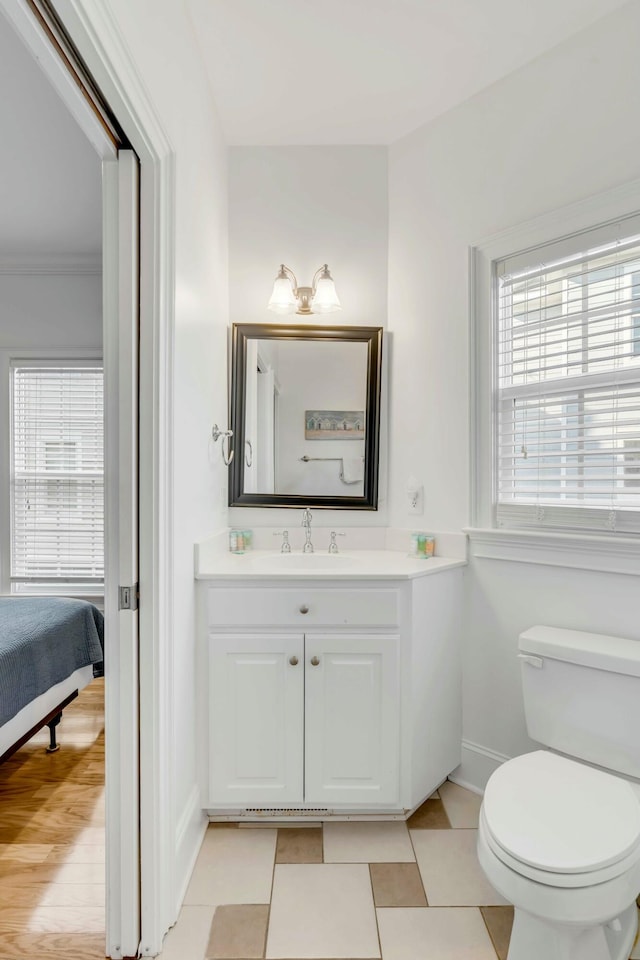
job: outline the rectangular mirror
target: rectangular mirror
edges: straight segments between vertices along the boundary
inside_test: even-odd
[[[229,506],[317,507],[376,510],[378,493],[382,327],[364,327],[257,324],[233,324],[232,332],[231,425],[235,455],[230,467]]]

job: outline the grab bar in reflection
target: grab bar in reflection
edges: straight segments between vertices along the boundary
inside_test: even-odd
[[[337,461],[342,460],[342,458],[334,457],[310,457],[305,455],[298,459],[303,462],[318,461]]]
[[[298,459],[303,462],[318,461],[342,461],[344,458],[336,457],[311,457],[304,455]]]

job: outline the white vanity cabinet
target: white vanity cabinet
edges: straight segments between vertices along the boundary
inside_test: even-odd
[[[375,804],[396,805],[399,798],[398,765],[399,747],[399,637],[395,635],[310,634],[305,636],[305,801],[319,807],[333,806],[347,803],[368,806]]]
[[[203,805],[212,817],[254,817],[404,814],[432,792],[459,763],[461,738],[460,653],[459,611],[462,570],[459,565],[433,576],[377,581],[331,578],[252,580],[211,578],[199,584],[201,616],[206,637],[200,681],[201,718],[207,734],[203,749]]]
[[[260,808],[277,808],[285,804],[321,806],[340,804],[394,804],[398,798],[399,699],[398,694],[398,636],[311,633],[305,634],[214,634],[210,639],[210,729],[209,790],[211,802]]]
[[[303,795],[304,705],[304,641],[301,635],[242,634],[238,635],[220,634],[211,637],[209,643],[209,729],[208,792],[211,803],[238,806],[278,806],[285,803],[300,803]]]

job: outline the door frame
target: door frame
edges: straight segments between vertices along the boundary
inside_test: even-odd
[[[161,951],[164,934],[177,918],[178,892],[173,887],[176,828],[172,798],[171,741],[173,725],[173,707],[171,698],[173,597],[172,405],[175,259],[174,200],[175,189],[174,150],[162,127],[107,2],[84,5],[80,0],[56,0],[56,9],[90,71],[140,159],[140,489],[145,491],[140,503],[140,607],[139,611],[140,651],[140,750],[141,954],[150,957]]]
[[[140,854],[141,898],[140,907],[141,955],[153,956],[160,952],[165,933],[176,920],[179,906],[174,874],[176,827],[172,798],[171,740],[174,710],[171,696],[173,603],[172,395],[173,367],[175,250],[174,237],[175,154],[107,2],[85,5],[79,0],[55,0],[56,12],[140,160],[140,375],[139,387],[140,485],[145,495],[141,498],[139,521],[139,564],[141,601],[139,610],[140,688],[139,692],[140,780]],[[83,95],[70,79],[65,66],[44,35],[28,5],[32,0],[0,0],[3,10],[36,55],[49,78],[94,145],[99,138],[97,117],[92,120]],[[118,736],[110,737],[107,729],[107,745],[114,767],[121,765]],[[107,821],[108,830],[119,826]]]

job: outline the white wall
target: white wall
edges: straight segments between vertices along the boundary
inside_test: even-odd
[[[468,522],[468,245],[507,227],[636,177],[639,133],[633,121],[636,110],[635,90],[640,74],[635,41],[640,23],[640,5],[630,4],[390,148],[390,291],[389,328],[393,334],[390,520],[398,526],[404,515],[401,493],[409,472],[414,472],[425,484],[425,525],[454,530]]]
[[[520,665],[516,658],[519,633],[528,627],[540,623],[640,640],[640,620],[638,616],[639,583],[636,576],[605,573],[525,563],[477,558],[473,561],[468,582],[468,614],[465,635],[463,682],[464,730],[463,766],[456,776],[481,788],[496,765],[484,752],[484,747],[504,758],[514,756],[537,747],[527,738],[520,687]]]
[[[425,488],[425,528],[456,530],[469,523],[468,302],[468,245],[508,227],[636,178],[640,130],[635,122],[640,71],[636,39],[640,31],[640,5],[633,2],[390,148],[390,327],[394,340],[391,387],[390,455],[390,524],[406,527],[403,492],[409,472],[418,475]],[[533,623],[554,623],[637,637],[637,581],[630,577],[484,560],[472,563],[465,657],[464,736],[467,740],[500,754],[518,753],[530,747],[524,732],[518,677],[513,656],[518,632]],[[474,776],[471,762],[464,775]]]
[[[234,147],[230,149],[229,184],[229,274],[230,318],[232,322],[272,323],[282,319],[265,309],[281,261],[293,270],[300,285],[310,285],[315,269],[328,262],[343,309],[323,319],[327,324],[387,326],[388,211],[387,194],[388,185],[387,148],[339,146],[333,147]],[[381,498],[378,513],[351,511],[317,511],[317,524],[358,525],[386,522],[386,486],[384,472],[381,476]],[[229,511],[230,523],[244,526],[292,523],[291,511],[236,508]],[[312,315],[308,322],[317,322],[320,318]],[[291,322],[304,320],[294,314]]]
[[[102,279],[100,275],[38,274],[12,274],[0,273],[0,349],[32,350],[58,348],[75,348],[102,349]]]
[[[184,4],[150,0],[109,0],[110,7],[163,129],[175,152],[175,327],[173,333],[173,397],[174,419],[173,499],[173,670],[165,708],[173,719],[173,740],[167,744],[173,789],[169,813],[175,832],[175,858],[167,881],[174,887],[177,911],[199,839],[202,814],[199,808],[195,703],[196,655],[201,639],[197,631],[193,550],[195,541],[226,526],[226,471],[210,439],[212,422],[226,418],[227,260],[227,220],[226,153],[215,108]]]

